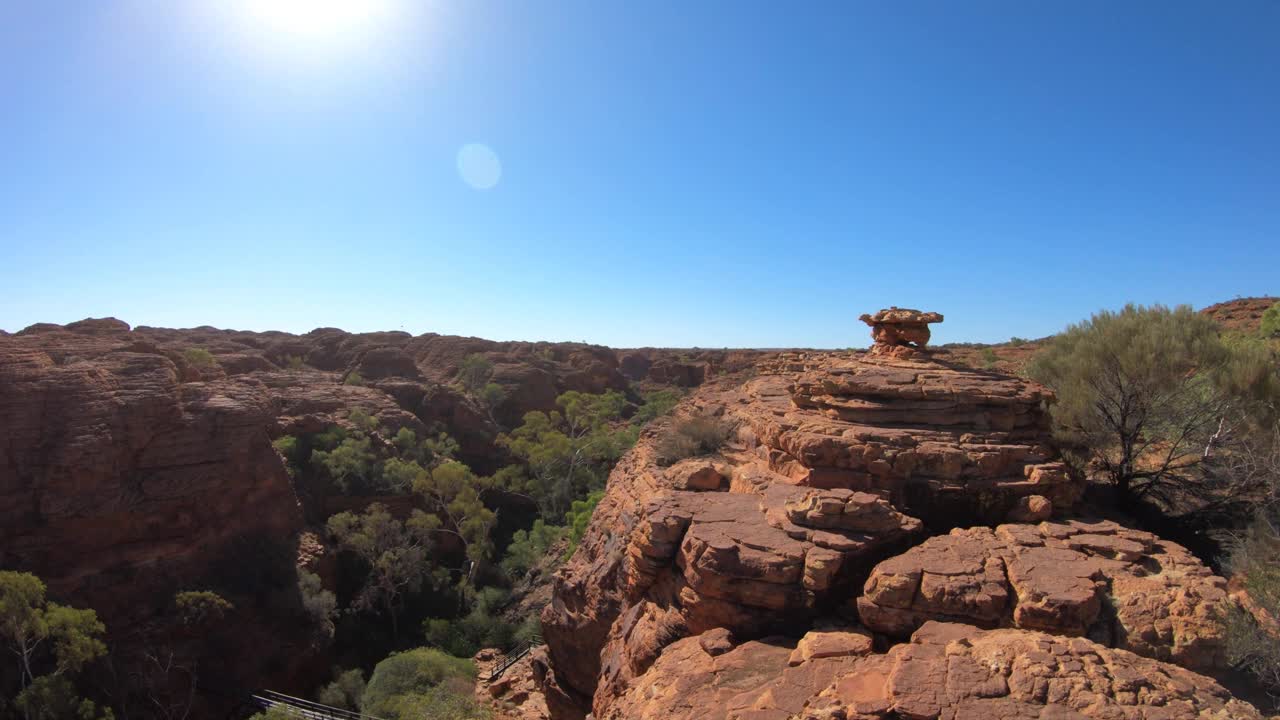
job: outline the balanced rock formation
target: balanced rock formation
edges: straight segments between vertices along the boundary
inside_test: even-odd
[[[913,309],[892,307],[873,314],[864,314],[858,318],[872,328],[873,345],[870,351],[871,355],[883,355],[903,359],[913,357],[919,350],[927,345],[932,335],[928,324],[942,322],[944,318],[941,314],[934,312],[924,312]]]
[[[1068,511],[1081,490],[1049,446],[1045,406],[1052,394],[1034,383],[922,362],[849,355],[794,355],[746,383],[712,380],[687,399],[670,418],[651,425],[611,474],[608,489],[576,554],[557,576],[552,602],[542,616],[554,686],[600,718],[607,716],[671,643],[718,628],[745,642],[775,633],[802,633],[824,614],[847,612],[872,566],[916,540],[926,525],[943,531],[958,523],[999,522],[1033,495],[1060,511]],[[718,454],[661,466],[657,448],[660,438],[691,415],[713,416],[736,430]]]
[[[873,571],[856,603],[862,622],[874,631],[904,637],[929,620],[956,620],[986,627],[1018,627],[1089,638],[1142,655],[1202,670],[1221,668],[1225,662],[1223,629],[1218,621],[1228,607],[1227,584],[1185,549],[1146,532],[1124,528],[1114,523],[1074,521],[961,529],[931,539],[900,556],[882,562]]]
[[[707,653],[698,637],[685,638],[668,646],[649,671],[600,717],[604,720],[899,720],[904,719],[1079,720],[1085,718],[1140,720],[1262,720],[1254,707],[1235,699],[1214,680],[1183,668],[1103,646],[1083,638],[1069,638],[1018,629],[984,630],[969,625],[930,622],[916,632],[910,641],[877,655],[858,633],[812,631],[798,642],[778,637],[746,642],[716,653]]]

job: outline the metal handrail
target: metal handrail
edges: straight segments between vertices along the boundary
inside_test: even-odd
[[[516,646],[506,654],[502,662],[492,670],[488,678],[488,682],[492,682],[500,678],[505,671],[511,667],[528,654],[536,647],[542,644],[542,640],[540,636],[536,635],[521,644]]]
[[[262,690],[257,694],[251,695],[252,699],[264,709],[280,706],[292,714],[312,720],[382,720],[373,716],[366,715],[341,708],[334,707],[269,690]]]

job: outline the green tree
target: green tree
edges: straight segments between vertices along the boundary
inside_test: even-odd
[[[456,377],[459,382],[467,393],[474,395],[480,391],[491,379],[494,373],[493,363],[485,355],[478,353],[473,353],[464,358],[459,367]]]
[[[464,463],[453,461],[446,461],[427,472],[421,468],[413,482],[413,489],[426,500],[433,516],[445,520],[445,526],[436,525],[436,531],[452,533],[464,544],[466,557],[474,563],[480,563],[487,559],[493,549],[489,534],[497,515],[485,506],[480,498],[481,482]]]
[[[513,580],[519,579],[547,555],[550,548],[564,536],[566,527],[547,525],[540,517],[529,530],[519,530],[514,533],[512,539],[500,564],[504,572]]]
[[[523,461],[527,470],[504,470],[494,477],[510,490],[528,495],[536,501],[544,518],[561,517],[573,500],[585,494],[591,487],[601,485],[608,470],[636,440],[639,428],[619,421],[628,403],[623,395],[615,391],[592,395],[571,390],[556,399],[561,411],[527,413],[521,426],[511,433],[499,436],[498,442]]]
[[[1274,361],[1258,343],[1224,343],[1215,322],[1184,305],[1174,309],[1128,305],[1119,313],[1104,311],[1056,336],[1031,361],[1027,373],[1055,390],[1059,401],[1050,408],[1061,439],[1083,469],[1113,484],[1123,505],[1149,500],[1168,511],[1180,512],[1257,490],[1235,486],[1229,474],[1216,472],[1219,462],[1275,409],[1277,390]]]
[[[106,630],[92,609],[78,609],[47,601],[45,584],[30,573],[0,571],[0,639],[13,654],[17,664],[20,689],[13,702],[26,720],[55,720],[66,717],[76,717],[91,720],[100,712],[109,719],[112,712],[78,696],[70,678],[107,651],[101,637]]]
[[[566,560],[575,550],[584,536],[593,514],[604,494],[602,490],[591,493],[585,500],[578,500],[573,502],[570,511],[566,513],[566,522],[569,534],[569,543],[564,556]]]
[[[430,535],[439,526],[439,519],[417,510],[413,511],[409,519],[402,522],[393,517],[381,503],[373,503],[362,515],[346,511],[331,516],[327,523],[329,534],[343,550],[351,552],[363,560],[369,568],[365,582],[353,601],[353,607],[365,611],[379,609],[385,612],[391,622],[393,638],[399,638],[399,616],[405,596],[420,589],[429,572]]]
[[[337,599],[333,593],[324,589],[319,575],[299,567],[298,574],[298,587],[303,607],[315,627],[316,639],[323,642],[333,637],[335,630],[334,620],[337,615]]]

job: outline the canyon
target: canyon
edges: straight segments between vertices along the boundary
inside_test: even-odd
[[[637,442],[617,463],[578,548],[551,581],[541,621],[544,642],[494,684],[482,678],[476,691],[501,717],[538,718],[965,718],[1261,718],[1220,684],[1228,671],[1218,619],[1239,593],[1184,547],[1099,514],[1051,438],[1048,388],[973,360],[964,348],[930,347],[928,326],[942,316],[897,308],[865,317],[876,341],[868,352],[618,349],[574,343],[521,343],[391,332],[354,334],[326,327],[304,334],[137,327],[107,317],[0,334],[0,567],[38,572],[54,595],[97,609],[113,643],[144,637],[170,596],[281,548],[289,567],[321,568],[332,562],[308,496],[271,443],[281,437],[345,425],[356,410],[375,418],[388,436],[405,427],[422,436],[444,429],[458,442],[458,457],[482,474],[506,465],[510,451],[495,440],[530,411],[552,411],[561,393],[617,391],[635,402],[640,391],[675,387],[687,393],[671,413],[644,425]],[[227,648],[232,684],[307,692],[328,659],[308,645],[297,588],[281,586],[268,604],[241,596],[240,639]],[[692,418],[723,426],[727,439],[712,452],[670,458],[663,439]],[[487,408],[458,384],[463,361],[478,354],[488,360],[503,400]],[[1026,347],[999,347],[1000,363],[1020,363]],[[1251,309],[1210,308],[1234,323]]]

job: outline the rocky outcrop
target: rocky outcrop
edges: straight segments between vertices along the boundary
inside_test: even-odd
[[[1191,670],[1220,671],[1224,653],[1217,618],[1228,600],[1225,584],[1182,547],[1111,522],[1067,520],[1082,490],[1049,443],[1048,389],[1024,380],[932,361],[857,354],[788,353],[776,355],[745,383],[711,381],[681,405],[671,426],[692,415],[714,416],[737,429],[719,453],[659,466],[654,446],[669,428],[657,423],[618,466],[581,547],[559,576],[543,622],[550,664],[543,676],[565,701],[552,717],[643,718],[881,718],[1056,717],[1145,718],[1258,717],[1211,680]],[[896,550],[930,532],[948,532],[906,551]]]
[[[577,554],[560,575],[543,621],[556,683],[576,694],[599,718],[645,674],[666,645],[720,627],[743,641],[778,632],[803,632],[819,616],[848,606],[874,563],[901,549],[924,529],[917,512],[929,516],[941,529],[972,516],[999,521],[1029,497],[1068,510],[1080,490],[1048,446],[1044,406],[1052,395],[1029,382],[920,362],[906,363],[862,356],[820,356],[787,358],[779,372],[740,383],[712,382],[683,404],[672,421],[652,427],[611,475],[609,489]],[[654,445],[681,417],[712,414],[738,429],[720,453],[660,467]]]
[[[883,562],[874,569],[857,604],[862,622],[875,631],[905,637],[929,619],[957,620],[987,627],[1003,626],[1042,630],[1064,635],[1087,636],[1102,643],[1195,669],[1212,670],[1224,666],[1223,631],[1218,621],[1227,608],[1227,584],[1182,547],[1145,532],[1124,528],[1112,522],[1075,521],[965,529],[931,539],[902,555]]]
[[[854,590],[876,559],[884,557],[921,529],[919,521],[894,510],[884,498],[871,493],[797,486],[767,469],[754,455],[732,445],[712,460],[689,460],[667,469],[654,462],[656,432],[649,432],[614,472],[610,491],[596,512],[596,525],[569,569],[558,576],[555,593],[542,621],[558,682],[584,698],[594,695],[594,711],[600,715],[647,668],[670,641],[720,627],[743,639],[807,627],[814,617]]]
[[[879,655],[858,641],[830,643],[834,653],[804,658],[802,648],[815,642],[810,633],[792,650],[783,638],[746,642],[716,656],[703,651],[698,638],[687,638],[669,646],[646,676],[603,718],[644,720],[800,718],[806,720],[848,720],[961,718],[1024,719],[1123,718],[1141,720],[1261,719],[1254,707],[1235,699],[1213,680],[1194,672],[1084,640],[1015,629],[987,631],[966,625],[933,622],[917,630],[910,643],[898,645]]]
[[[892,307],[888,309],[883,309],[874,314],[863,314],[859,319],[872,328],[873,344],[869,352],[874,356],[885,356],[903,359],[914,357],[927,345],[932,335],[928,324],[943,322],[943,315],[933,312],[924,312],[913,309]]]
[[[1047,406],[1054,398],[1048,389],[1026,380],[926,362],[895,361],[864,356],[830,355],[789,358],[786,371],[749,380],[736,400],[727,404],[729,415],[741,421],[744,431],[770,469],[801,485],[884,492],[896,507],[936,528],[1001,522],[1027,497],[1039,496],[1063,513],[1078,500],[1083,484],[1070,477],[1049,443]]]

